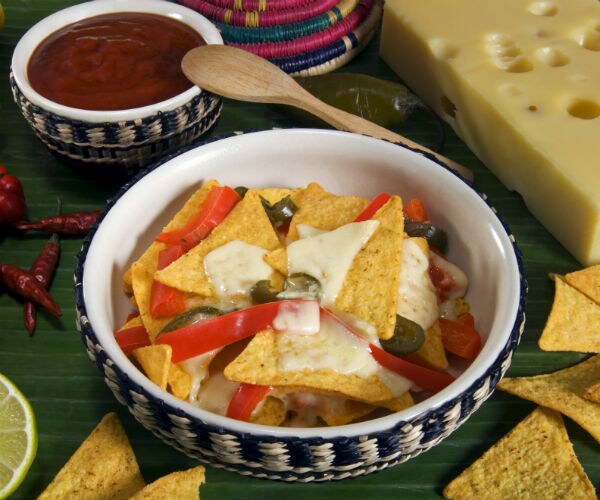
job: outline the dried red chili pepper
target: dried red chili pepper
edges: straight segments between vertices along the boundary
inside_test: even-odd
[[[46,243],[34,261],[30,269],[30,273],[46,288],[47,288],[56,267],[60,253],[60,244],[58,235],[55,232]],[[25,326],[30,336],[32,335],[36,326],[37,306],[32,300],[25,300],[24,305],[24,320]]]
[[[14,225],[19,229],[26,230],[34,230],[43,232],[56,233],[60,235],[84,235],[89,231],[100,215],[101,210],[95,211],[87,211],[67,213],[34,221],[22,221]]]
[[[0,267],[0,282],[9,290],[44,307],[56,316],[60,316],[62,312],[50,294],[38,280],[29,272],[17,266],[9,264],[2,264]]]

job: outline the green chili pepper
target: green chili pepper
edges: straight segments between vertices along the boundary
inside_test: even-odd
[[[426,239],[431,247],[435,248],[442,252],[445,252],[447,247],[447,233],[442,229],[429,223],[409,220],[405,221],[404,229],[407,234],[412,237],[422,237]]]
[[[278,293],[278,299],[301,299],[318,298],[321,292],[321,284],[319,280],[308,274],[304,273],[294,273],[286,278],[283,291]]]
[[[288,223],[296,211],[297,207],[289,195],[287,195],[275,203],[271,205],[268,201],[261,197],[262,204],[273,226],[278,227]]]
[[[254,304],[261,304],[265,303],[272,302],[279,300],[277,295],[279,291],[272,290],[270,286],[270,280],[259,280],[250,290],[250,296]]]
[[[192,324],[199,323],[214,317],[220,316],[224,313],[217,308],[208,306],[200,306],[181,314],[170,321],[163,327],[158,335],[179,329]]]
[[[423,344],[425,340],[425,336],[423,328],[417,323],[397,314],[396,317],[396,322],[393,336],[389,339],[385,340],[381,340],[381,345],[384,350],[392,354],[400,357],[417,351]]]
[[[441,151],[445,142],[445,126],[443,121],[424,103],[405,86],[399,82],[379,78],[364,74],[348,72],[343,72],[303,77],[297,77],[296,81],[311,94],[330,105],[362,117],[383,127],[393,129],[404,123],[415,111],[421,110],[431,117],[438,132],[438,143],[432,148],[436,151]],[[302,121],[310,124],[319,123],[319,119],[299,109],[286,107],[285,111],[294,115]]]

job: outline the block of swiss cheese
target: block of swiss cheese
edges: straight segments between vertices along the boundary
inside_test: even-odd
[[[379,51],[382,58],[411,89],[442,116],[480,159],[507,187],[520,193],[532,214],[584,265],[600,263],[600,1],[593,0],[386,0]]]

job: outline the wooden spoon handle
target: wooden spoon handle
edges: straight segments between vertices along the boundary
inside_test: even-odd
[[[420,151],[431,155],[469,180],[473,180],[473,172],[460,164],[409,139],[401,135],[395,133],[363,118],[332,106],[320,100],[311,94],[307,92],[296,105],[313,114],[337,129],[367,135],[373,137],[387,140],[405,145],[412,149]]]

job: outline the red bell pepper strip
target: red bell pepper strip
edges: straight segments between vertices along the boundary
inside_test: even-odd
[[[116,331],[114,335],[118,345],[119,345],[126,356],[129,356],[134,349],[147,346],[151,343],[146,329],[142,326],[135,326]]]
[[[422,200],[417,198],[411,200],[407,203],[403,205],[403,212],[405,217],[413,221],[422,222],[426,222],[428,219],[428,215],[424,204]]]
[[[226,415],[227,417],[243,421],[248,421],[252,413],[257,406],[265,397],[269,391],[271,387],[244,383],[240,383],[229,404]]]
[[[303,303],[316,301],[306,300],[285,300],[261,304],[229,313],[162,334],[156,340],[157,344],[169,344],[172,348],[172,361],[176,363],[207,352],[224,347],[237,341],[251,336],[264,329],[275,329],[273,323],[278,314],[287,308],[297,308]]]
[[[184,227],[172,231],[164,232],[158,235],[156,241],[162,242],[172,245],[181,245],[187,251],[196,245],[203,239],[226,217],[236,204],[240,201],[240,197],[236,191],[227,186],[214,186],[210,191],[204,201],[201,205],[196,215],[192,217]]]
[[[388,193],[382,192],[375,197],[355,219],[354,222],[360,222],[370,220],[379,209],[386,204],[391,197]]]
[[[431,369],[415,364],[393,355],[373,344],[369,344],[371,353],[376,361],[385,368],[394,372],[410,380],[422,389],[433,392],[438,392],[446,387],[456,379],[450,374]]]
[[[171,317],[182,313],[186,311],[185,295],[182,291],[164,284],[157,281],[153,281],[150,296],[150,313],[153,318],[158,318]],[[157,268],[159,270],[163,269],[185,253],[183,247],[176,245],[170,245],[159,252]]]
[[[455,320],[444,318],[439,318],[439,323],[441,331],[442,342],[446,350],[463,358],[471,360],[475,358],[479,353],[481,349],[481,338],[479,333],[474,327],[474,321],[469,313],[468,313]]]
[[[454,377],[447,373],[427,368],[413,363],[401,358],[395,356],[374,344],[369,342],[368,345],[372,356],[381,366],[398,374],[410,380],[423,390],[437,392],[444,388],[454,381]],[[322,308],[321,313],[326,315],[333,319],[345,327],[348,332],[367,342],[365,338],[352,330],[342,321],[330,312]]]

